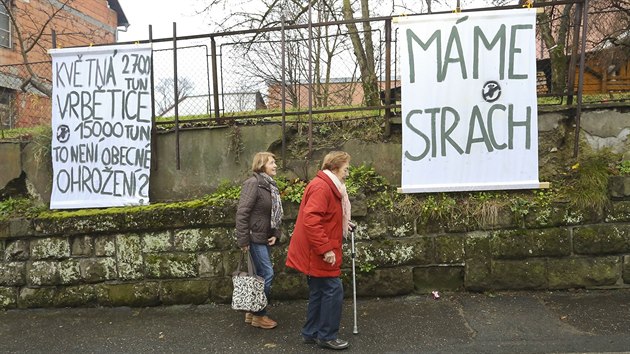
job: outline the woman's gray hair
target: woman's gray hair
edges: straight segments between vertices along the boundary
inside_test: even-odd
[[[341,151],[331,151],[324,157],[321,169],[323,170],[327,169],[333,171],[338,170],[344,164],[350,162],[351,156],[347,152]]]

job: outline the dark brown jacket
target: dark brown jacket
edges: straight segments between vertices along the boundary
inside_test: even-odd
[[[236,214],[236,232],[238,247],[244,247],[251,243],[266,244],[271,236],[277,236],[277,242],[280,238],[280,230],[271,228],[271,209],[272,205],[270,184],[258,173],[254,173],[254,175],[246,180],[243,184],[239,202]]]

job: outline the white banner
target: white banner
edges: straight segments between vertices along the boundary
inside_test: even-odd
[[[151,159],[151,119],[152,115],[150,78],[151,70],[151,47],[147,45],[127,45],[123,46],[89,47],[49,50],[52,57],[53,104],[52,109],[52,143],[53,181],[50,209],[62,209],[118,206],[147,204],[149,200],[149,182]]]
[[[399,25],[401,62],[403,139],[402,148],[402,192],[407,193],[538,188],[538,141],[536,87],[535,9],[511,10],[447,14],[396,19]]]

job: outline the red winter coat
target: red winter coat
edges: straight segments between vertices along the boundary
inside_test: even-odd
[[[338,277],[341,273],[340,269],[342,261],[342,241],[343,237],[342,226],[342,220],[343,214],[342,210],[341,195],[332,180],[320,170],[316,176],[306,187],[300,207],[297,219],[288,250],[286,265],[310,276],[319,277]],[[323,254],[330,250],[334,251],[336,258],[335,264],[326,263],[323,259]]]

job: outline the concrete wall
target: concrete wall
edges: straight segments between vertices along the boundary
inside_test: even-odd
[[[0,166],[3,168],[0,168],[0,189],[8,185],[12,181],[19,178],[22,172],[22,160],[21,156],[22,150],[22,144],[18,142],[0,143]]]
[[[157,162],[156,170],[151,171],[150,188],[150,197],[152,201],[189,199],[202,196],[212,192],[224,181],[235,183],[242,181],[246,176],[250,175],[252,156],[259,151],[267,151],[283,134],[280,126],[245,126],[237,128],[221,128],[202,130],[185,131],[180,134],[180,164],[177,170],[176,139],[175,133],[158,135],[157,154],[153,154],[152,158]],[[235,152],[236,148],[231,148],[235,141],[241,142],[240,152]],[[234,135],[241,135],[237,139]]]

